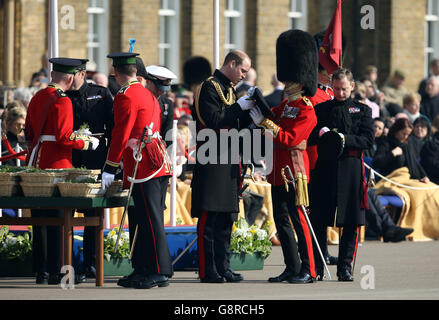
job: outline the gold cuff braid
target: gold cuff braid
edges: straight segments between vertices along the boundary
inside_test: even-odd
[[[261,127],[267,130],[269,130],[273,133],[274,137],[277,137],[278,133],[279,133],[280,127],[275,124],[274,122],[267,118],[264,118],[260,124],[258,125]]]

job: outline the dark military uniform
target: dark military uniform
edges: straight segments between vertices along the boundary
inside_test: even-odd
[[[309,145],[318,144],[319,140],[319,130],[327,126],[330,130],[335,129],[344,135],[345,143],[343,152],[339,158],[332,161],[319,156],[314,170],[311,174],[311,213],[310,217],[322,251],[326,253],[326,226],[334,226],[334,219],[337,226],[343,228],[343,233],[340,240],[337,274],[343,270],[347,270],[351,275],[352,271],[352,264],[354,260],[358,243],[359,227],[365,223],[365,208],[367,208],[367,190],[362,153],[373,145],[374,133],[372,123],[371,110],[368,106],[350,98],[344,101],[332,100],[318,104],[315,108],[317,119],[317,124],[310,136]],[[320,259],[316,259],[316,269],[318,274],[323,274],[323,267]]]
[[[82,124],[88,124],[89,128],[92,133],[104,133],[98,148],[94,150],[80,152],[77,150],[73,150],[72,155],[73,166],[77,168],[82,167],[89,169],[101,169],[105,162],[109,145],[111,138],[111,133],[113,126],[113,99],[111,93],[107,88],[94,84],[90,84],[84,81],[83,85],[77,90],[67,91],[66,94],[71,99],[73,107],[73,129],[78,130]],[[84,246],[84,265],[86,268],[95,265],[96,244],[96,227],[85,227],[83,244]],[[86,216],[95,216],[97,212],[93,209],[84,209],[80,211]]]
[[[230,246],[230,237],[233,224],[239,211],[238,194],[241,183],[240,164],[220,164],[219,129],[239,129],[247,127],[252,122],[247,112],[242,110],[239,104],[235,103],[236,96],[229,79],[217,69],[213,76],[204,81],[198,92],[195,103],[195,116],[197,133],[205,127],[216,131],[218,153],[212,156],[217,160],[217,164],[202,164],[197,161],[194,168],[192,184],[192,204],[191,213],[193,217],[198,217],[198,244],[200,279],[217,277],[225,273],[229,268]],[[200,141],[196,144],[199,151],[204,143]],[[228,154],[231,155],[231,147],[228,143]]]
[[[165,95],[167,94],[162,94],[158,99],[162,114],[161,128],[160,133],[162,137],[163,140],[165,140],[168,146],[172,144],[172,140],[166,140],[166,133],[173,128],[174,112],[174,103]]]

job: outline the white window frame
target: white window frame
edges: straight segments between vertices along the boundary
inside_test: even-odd
[[[161,0],[160,8],[158,12],[160,22],[159,33],[159,42],[158,46],[159,54],[159,64],[169,69],[179,77],[179,68],[180,58],[179,54],[180,50],[179,40],[180,36],[179,32],[180,10],[180,0]],[[166,23],[169,22],[169,25]]]
[[[89,61],[96,64],[96,71],[108,74],[108,58],[107,60],[109,38],[108,40],[109,20],[109,0],[89,0],[89,7],[87,8],[88,22],[87,45],[88,53],[87,53]],[[95,30],[95,25],[98,30]]]
[[[226,8],[224,12],[225,22],[225,39],[224,48],[226,54],[233,50],[244,50],[245,42],[245,0],[226,0]]]
[[[288,11],[289,25],[290,29],[298,29],[306,31],[308,27],[307,24],[307,0],[290,0],[289,13]]]
[[[429,67],[430,61],[436,58],[439,58],[439,0],[427,0],[427,10],[425,18],[425,47],[424,51],[425,57],[424,61],[425,75],[426,76],[430,73]]]

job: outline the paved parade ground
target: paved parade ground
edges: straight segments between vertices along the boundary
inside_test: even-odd
[[[76,285],[74,289],[66,290],[59,286],[35,285],[35,278],[0,278],[0,300],[45,300],[49,299],[78,300],[181,300],[224,300],[242,301],[261,300],[378,300],[435,300],[439,299],[439,241],[418,242],[384,243],[377,241],[367,241],[360,244],[354,272],[355,282],[349,283],[336,281],[336,266],[329,266],[333,280],[304,285],[283,283],[277,284],[267,283],[268,277],[280,274],[284,269],[282,254],[279,246],[273,248],[273,252],[265,262],[264,269],[259,271],[242,271],[245,281],[240,283],[200,284],[194,271],[177,271],[171,280],[169,287],[144,290],[120,288],[116,284],[118,277],[105,277],[104,287],[97,288],[92,280],[82,284]],[[333,245],[328,247],[332,255],[337,255],[337,246]]]

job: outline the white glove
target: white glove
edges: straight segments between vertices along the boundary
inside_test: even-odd
[[[98,138],[93,137],[89,137],[90,141],[90,142],[92,145],[92,150],[96,150],[98,148],[100,141]]]
[[[252,108],[249,113],[253,121],[256,125],[258,125],[263,121],[264,117],[259,108],[257,107],[253,108]]]
[[[108,173],[104,171],[103,173],[102,171],[102,189],[104,190],[111,185],[115,178],[115,175],[113,174]]]
[[[319,137],[320,137],[327,132],[331,130],[327,127],[322,127],[319,132]]]
[[[242,110],[249,110],[255,107],[255,103],[253,100],[249,100],[249,96],[246,95],[238,99],[237,103],[239,104]]]

